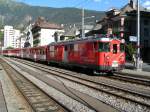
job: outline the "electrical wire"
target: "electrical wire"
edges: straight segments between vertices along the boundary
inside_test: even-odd
[[[84,4],[88,2],[90,1],[88,0],[84,0],[80,2],[73,6],[74,7],[79,7],[79,6],[83,7],[83,3]]]

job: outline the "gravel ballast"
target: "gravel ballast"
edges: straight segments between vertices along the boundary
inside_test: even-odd
[[[119,108],[117,109],[122,110],[128,112],[141,112],[150,111],[150,110],[147,109],[147,108],[137,104],[123,99],[107,94],[103,92],[97,91],[93,89],[91,89],[85,86],[72,82],[62,78],[57,77],[57,76],[48,75],[46,76],[58,82],[59,84],[61,80],[66,86],[74,89],[89,95],[102,101],[113,106],[114,107]]]

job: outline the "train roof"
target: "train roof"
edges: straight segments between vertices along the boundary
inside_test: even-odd
[[[55,42],[48,44],[51,45],[58,45],[56,44],[61,45],[62,43],[62,45],[66,44],[70,44],[79,43],[84,41],[85,42],[92,42],[97,41],[108,42],[114,40],[119,40],[119,41],[121,40],[116,37],[112,37],[100,36],[91,36],[84,38],[80,38],[72,40],[67,40],[59,42]]]

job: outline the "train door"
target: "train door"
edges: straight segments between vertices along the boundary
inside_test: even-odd
[[[66,64],[68,61],[68,46],[66,44],[64,47],[64,55],[63,60]]]
[[[37,58],[36,49],[33,49],[33,54],[34,60],[35,62]]]
[[[107,70],[108,68],[111,56],[110,53],[110,42],[106,42],[108,41],[104,42],[99,42],[99,45],[98,50],[100,53],[98,57],[99,61],[99,63],[102,67],[103,65],[103,70]]]
[[[42,48],[44,49],[41,51],[43,51],[42,58],[45,62],[46,58],[46,48]]]
[[[20,57],[23,58],[23,49],[21,49],[20,53]]]
[[[118,67],[118,63],[119,49],[119,45],[117,41],[113,41],[115,42],[112,42],[112,61],[113,59],[112,63],[112,67]]]

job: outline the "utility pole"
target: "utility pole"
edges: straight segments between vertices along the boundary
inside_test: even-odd
[[[86,37],[85,36],[84,27],[84,8],[82,8],[82,38]]]
[[[137,51],[137,65],[136,63],[137,67],[137,71],[138,70],[142,69],[140,67],[140,4],[139,0],[137,0],[137,48],[138,46]]]

